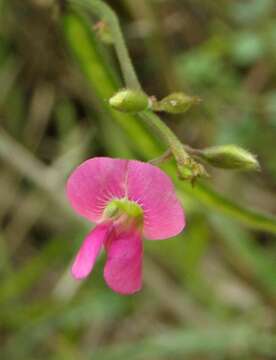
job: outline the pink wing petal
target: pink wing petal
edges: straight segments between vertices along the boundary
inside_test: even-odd
[[[77,279],[81,279],[87,277],[92,270],[95,263],[96,259],[99,254],[102,247],[105,239],[108,235],[110,228],[111,230],[112,224],[110,223],[104,223],[106,224],[97,225],[88,235],[85,239],[77,255],[71,270],[73,276]]]
[[[185,219],[182,207],[176,196],[173,184],[170,178],[165,173],[155,166],[145,163],[133,160],[128,162],[128,177],[127,181],[128,187],[128,198],[137,202],[141,205],[144,210],[144,234],[146,238],[154,240],[163,239],[174,236],[181,232],[185,225]]]
[[[125,232],[117,233],[116,228],[113,230],[112,239],[109,238],[106,246],[107,256],[107,261],[104,270],[104,277],[106,282],[111,289],[121,294],[127,295],[128,294],[132,294],[140,290],[142,286],[142,267],[143,247],[140,233],[135,230],[130,230]]]
[[[100,221],[102,213],[107,202],[113,198],[116,197],[120,198],[125,196],[126,186],[126,182],[127,160],[114,159],[105,157],[99,157],[90,159],[81,164],[70,176],[67,183],[67,195],[73,208],[81,215],[94,222]]]

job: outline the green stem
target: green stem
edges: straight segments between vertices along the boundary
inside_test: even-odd
[[[149,111],[145,111],[140,113],[139,114],[140,119],[141,118],[153,128],[156,129],[163,138],[169,147],[177,162],[181,164],[185,163],[187,159],[191,158],[190,157],[177,137],[164,122],[160,120],[160,118],[154,113]]]
[[[125,81],[128,88],[133,89],[142,90],[137,76],[125,43],[117,16],[109,6],[100,0],[70,0],[68,2],[82,10],[85,9],[93,13],[105,20],[108,24],[114,41],[114,45]],[[186,161],[191,158],[184,148],[182,144],[175,134],[171,130],[157,115],[149,111],[145,111],[141,116],[145,122],[158,131],[158,132],[166,142],[170,148],[177,162],[182,165],[188,162]]]
[[[172,158],[172,154],[170,149],[168,149],[160,156],[155,158],[148,161],[151,164],[157,166],[171,159]]]
[[[99,0],[68,0],[72,5],[77,7],[82,10],[86,10],[98,16],[102,19],[106,21],[112,34],[113,39],[115,48],[119,61],[124,79],[127,87],[131,89],[142,90],[131,60],[123,36],[119,23],[117,16],[111,8],[103,2]]]
[[[190,194],[190,195],[199,199],[203,203],[208,204],[208,207],[219,213],[224,214],[233,219],[239,220],[242,223],[256,230],[264,230],[271,233],[276,234],[276,220],[275,216],[258,211],[254,209],[250,209],[242,206],[230,200],[206,186],[205,184],[199,183],[193,188],[189,185],[189,189],[184,182],[179,183],[179,188]]]

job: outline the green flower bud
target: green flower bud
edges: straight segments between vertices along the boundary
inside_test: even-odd
[[[200,98],[194,96],[190,96],[180,92],[176,93],[173,93],[159,101],[160,102],[157,101],[153,103],[153,109],[156,111],[163,111],[169,113],[176,114],[185,112],[193,105],[200,103]]]
[[[203,165],[197,162],[192,158],[188,158],[185,164],[181,164],[177,163],[177,166],[179,177],[184,180],[189,180],[193,182],[196,179],[200,177],[209,177],[209,176],[205,169]]]
[[[250,153],[242,148],[235,145],[224,145],[218,146],[211,147],[201,150],[198,154],[199,157],[205,160],[212,165],[216,167],[227,169],[240,170],[244,170],[248,171],[253,170],[260,170],[260,166],[255,156]]]
[[[127,89],[123,89],[118,92],[108,100],[111,107],[121,112],[134,113],[140,112],[146,110],[150,107],[151,103],[151,101],[148,96],[144,93],[140,91],[133,90]]]

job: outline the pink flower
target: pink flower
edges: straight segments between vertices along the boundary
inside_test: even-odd
[[[139,161],[115,159],[104,157],[90,159],[81,164],[69,177],[67,185],[67,195],[74,210],[82,216],[97,224],[85,239],[77,255],[72,268],[72,273],[75,278],[80,279],[85,278],[92,270],[96,259],[103,247],[107,253],[107,259],[104,269],[104,278],[109,287],[120,294],[131,294],[141,289],[142,283],[142,263],[143,253],[142,234],[148,239],[155,240],[164,239],[179,234],[185,226],[185,220],[183,210],[176,196],[173,185],[169,177],[157,167]]]

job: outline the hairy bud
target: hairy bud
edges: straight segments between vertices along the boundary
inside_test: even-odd
[[[163,111],[169,113],[176,114],[185,112],[193,105],[200,103],[201,99],[195,96],[190,96],[180,92],[176,92],[178,93],[173,93],[164,98],[160,101],[157,101],[153,103],[153,109],[156,111]]]
[[[242,148],[235,145],[223,145],[221,146],[217,146],[211,147],[201,150],[198,156],[206,161],[212,165],[216,167],[227,169],[240,170],[250,171],[251,170],[260,170],[260,166],[258,161],[254,155],[247,151]]]

